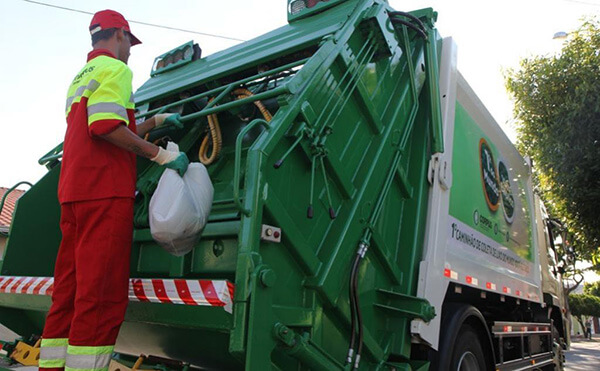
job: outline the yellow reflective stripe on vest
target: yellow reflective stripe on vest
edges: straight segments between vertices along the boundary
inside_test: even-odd
[[[73,103],[76,103],[80,101],[82,96],[89,97],[101,84],[97,81],[93,79],[88,82],[87,85],[80,86],[75,90],[74,94],[67,98],[66,107],[65,111],[67,116]]]
[[[107,120],[114,116],[109,114],[114,114],[119,116],[128,123],[128,117],[127,113],[126,108],[115,103],[96,103],[87,107],[88,121],[89,122],[97,121],[99,116],[103,116],[100,114],[108,114],[110,115],[105,115],[102,117],[107,117]],[[92,116],[97,115],[96,118]]]
[[[98,74],[98,78],[100,82],[100,86],[96,91],[92,93],[88,100],[88,124],[91,125],[95,122],[101,120],[121,120],[129,124],[128,116],[126,112],[132,93],[132,74],[130,69],[123,63],[110,57],[101,56],[96,58],[105,64],[98,69],[93,71]],[[96,105],[103,104],[100,106]]]
[[[132,99],[132,72],[126,64],[114,58],[105,55],[101,55],[89,61],[73,80],[67,95],[66,114],[68,118],[72,106],[84,97],[88,98],[87,103],[89,125],[96,121],[103,120],[121,120],[129,124],[126,108],[135,108]]]
[[[64,338],[59,338],[57,339],[42,339],[40,346],[40,350],[39,367],[50,368],[60,368],[65,366],[67,351],[68,339]]]
[[[127,105],[127,108],[130,109],[135,109],[135,104],[134,97],[133,93],[132,93],[129,99],[129,101]]]
[[[100,346],[96,347],[90,346],[75,346],[69,345],[68,347],[65,367],[65,371],[69,370],[76,371],[100,371],[107,370],[109,365],[114,347],[112,346]]]

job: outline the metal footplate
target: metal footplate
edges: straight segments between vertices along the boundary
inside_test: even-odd
[[[496,350],[497,358],[496,370],[507,370],[515,371],[537,369],[546,365],[552,364],[554,356],[552,349],[553,344],[551,327],[550,323],[497,322],[496,322],[495,321],[492,330],[497,348]]]

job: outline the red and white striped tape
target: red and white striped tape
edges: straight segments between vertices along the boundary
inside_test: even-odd
[[[230,282],[223,280],[194,280],[172,279],[130,279],[129,300],[134,301],[191,305],[198,305],[219,306],[224,307],[224,310],[230,313],[232,312],[233,302],[232,302],[234,287]]]
[[[16,293],[21,294],[44,295],[50,295],[52,294],[54,278],[45,277],[24,277],[4,276],[0,276],[0,293]]]
[[[208,306],[223,307],[225,311],[232,313],[234,288],[233,284],[225,280],[195,280],[173,279],[130,279],[129,292],[129,300],[131,301],[201,306]],[[0,293],[5,293],[39,295],[52,295],[54,279],[50,277],[28,277],[0,276]]]

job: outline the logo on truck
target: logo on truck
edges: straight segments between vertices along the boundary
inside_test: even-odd
[[[498,176],[493,156],[491,149],[485,139],[481,138],[479,144],[481,174],[484,194],[485,196],[486,202],[491,211],[495,211],[498,209],[500,198],[500,186],[498,180]]]
[[[500,187],[502,199],[502,206],[504,214],[505,219],[508,223],[512,223],[514,215],[515,201],[512,193],[509,174],[505,164],[501,160],[498,164],[498,171],[499,175]]]

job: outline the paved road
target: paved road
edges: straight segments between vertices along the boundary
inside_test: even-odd
[[[0,340],[9,341],[13,341],[16,337],[17,335],[13,332],[8,329],[2,325],[0,323]]]
[[[566,371],[595,371],[600,370],[600,338],[596,338],[590,341],[572,341],[570,351],[566,352]],[[14,367],[9,370],[28,371],[37,371],[36,367]],[[0,361],[0,370],[8,370],[7,365]]]
[[[593,340],[579,341],[572,341],[570,351],[566,352],[566,370],[571,371],[593,371],[600,370],[600,338],[594,338]]]

